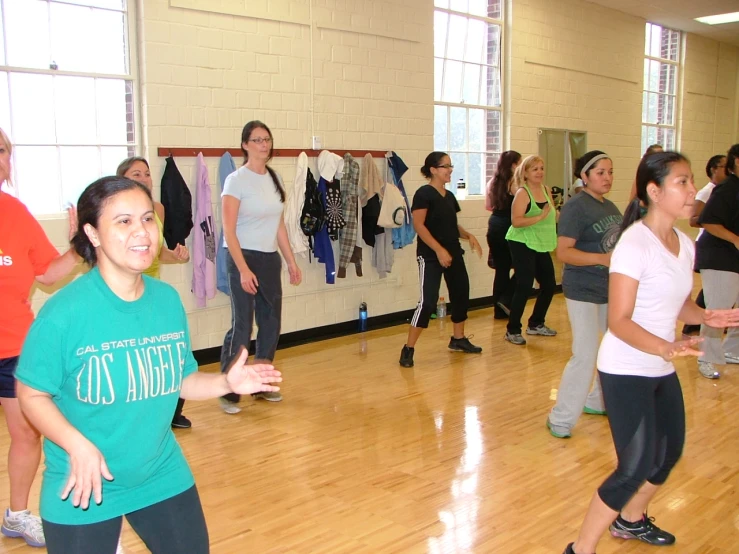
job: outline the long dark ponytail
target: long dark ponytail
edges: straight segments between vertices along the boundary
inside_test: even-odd
[[[636,179],[636,196],[629,204],[624,214],[621,232],[625,230],[632,224],[643,217],[642,206],[648,210],[650,203],[647,187],[651,182],[662,188],[665,179],[670,172],[673,164],[680,162],[690,162],[685,156],[677,152],[666,151],[652,154],[643,157],[637,170]]]
[[[249,141],[250,138],[253,131],[258,128],[264,129],[269,135],[272,140],[273,136],[268,126],[264,123],[258,120],[254,120],[247,123],[242,130],[241,143],[241,148],[244,158],[244,164],[248,163],[248,153],[244,147],[243,144]],[[268,165],[265,166],[272,179],[277,193],[279,194],[281,202],[284,203],[286,198],[286,194],[278,176],[274,170]],[[273,140],[270,145],[270,154],[267,161],[271,161],[274,145]]]
[[[489,195],[491,205],[493,209],[504,209],[508,203],[509,185],[513,178],[513,166],[521,162],[521,154],[515,151],[504,151],[501,155],[497,165],[496,172],[489,187],[487,194]]]

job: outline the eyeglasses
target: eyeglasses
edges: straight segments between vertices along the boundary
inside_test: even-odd
[[[273,139],[270,137],[263,138],[261,137],[257,137],[259,138],[249,139],[249,142],[252,142],[258,145],[260,145],[263,143],[272,143]]]
[[[435,166],[437,168],[452,169],[455,167],[451,164],[443,164],[445,165],[441,165]]]
[[[716,169],[723,168],[727,167],[726,166],[725,164],[723,165],[719,165],[715,166]]]

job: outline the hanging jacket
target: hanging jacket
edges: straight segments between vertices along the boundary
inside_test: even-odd
[[[202,153],[198,153],[196,164],[196,200],[195,235],[193,241],[193,270],[192,291],[196,298],[196,305],[201,308],[206,306],[206,299],[214,299],[216,292],[216,273],[215,269],[216,255],[216,230],[212,212],[211,192],[207,169]]]
[[[323,151],[319,154],[317,163],[319,174],[318,189],[325,211],[328,203],[327,199],[329,183],[333,181],[338,172],[343,171],[343,159],[339,156],[327,151]],[[336,268],[333,250],[329,236],[328,226],[324,225],[322,229],[313,237],[314,243],[313,251],[316,258],[319,262],[325,264],[326,278],[326,284],[335,284]]]
[[[349,263],[354,263],[357,276],[362,276],[362,249],[356,245],[357,238],[358,216],[359,165],[354,159],[348,151],[344,156],[344,170],[341,182],[342,207],[347,226],[340,231],[340,253],[338,278],[346,278],[346,268]]]
[[[300,220],[305,198],[307,174],[308,170],[308,158],[306,152],[301,152],[297,158],[295,178],[292,187],[287,193],[287,198],[285,207],[284,218],[291,249],[294,254],[298,254],[304,257],[309,250],[309,239],[302,231],[300,225]]]
[[[219,237],[216,249],[216,285],[218,290],[230,296],[229,282],[227,273],[226,260],[227,248],[225,247],[224,234],[221,221]],[[219,164],[219,179],[221,188],[220,191],[222,193],[226,177],[236,170],[235,164],[230,153],[226,151],[221,158]]]
[[[361,219],[362,236],[367,246],[375,247],[375,236],[385,232],[383,228],[377,226],[377,222],[379,217],[382,191],[384,184],[371,154],[367,154],[364,158],[360,171],[359,184],[359,194],[361,201],[362,212]]]
[[[416,235],[415,229],[413,227],[412,214],[409,201],[402,180],[402,176],[407,172],[408,168],[402,159],[393,151],[387,161],[390,174],[394,183],[400,191],[405,201],[407,217],[403,225],[398,228],[394,228],[392,232],[393,238],[393,249],[399,249],[414,243]]]
[[[174,250],[177,244],[185,244],[185,239],[189,236],[193,226],[192,195],[178,169],[171,154],[166,160],[166,164],[161,183],[161,202],[165,210],[164,237],[169,249]]]

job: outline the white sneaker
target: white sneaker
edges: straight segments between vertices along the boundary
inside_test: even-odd
[[[716,369],[713,363],[702,361],[698,361],[698,368],[701,374],[705,377],[709,379],[717,379],[720,377],[720,373]]]
[[[116,551],[116,554],[125,554],[125,552],[122,546],[120,539],[119,539]]]
[[[726,364],[739,364],[739,356],[736,356],[732,354],[727,353],[726,355],[725,353],[725,360]]]
[[[40,517],[31,514],[30,510],[25,510],[13,516],[9,516],[9,509],[6,509],[3,519],[2,527],[0,528],[0,532],[7,537],[14,538],[23,538],[29,546],[36,547],[44,547],[46,543]]]

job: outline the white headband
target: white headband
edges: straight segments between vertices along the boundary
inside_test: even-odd
[[[605,154],[600,154],[595,156],[589,161],[586,164],[581,171],[581,177],[586,174],[586,170],[587,171],[595,164],[599,161],[603,159],[609,159],[609,156]]]

